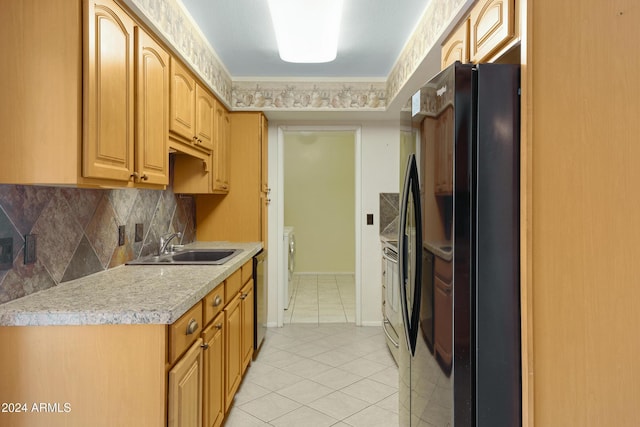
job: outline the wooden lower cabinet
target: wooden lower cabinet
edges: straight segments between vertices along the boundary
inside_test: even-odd
[[[254,326],[254,297],[254,283],[252,279],[245,284],[240,293],[242,318],[242,372],[245,372],[253,356]]]
[[[172,324],[52,326],[4,326],[0,328],[0,349],[0,402],[58,402],[61,412],[38,414],[0,414],[0,426],[9,425],[17,427],[77,427],[90,425],[100,427],[127,425],[167,427],[218,427],[222,425],[253,353],[253,339],[254,297],[251,260],[250,260]]]
[[[204,375],[203,384],[203,427],[217,427],[221,425],[224,418],[225,412],[225,341],[224,312],[217,315],[209,326],[202,332],[203,344]]]
[[[240,295],[238,293],[229,303],[224,309],[226,333],[225,336],[225,342],[226,346],[225,351],[225,411],[228,410],[241,381],[242,373],[242,316]]]
[[[198,338],[183,357],[174,366],[169,373],[168,402],[168,427],[200,427],[202,422],[203,360],[202,339]]]

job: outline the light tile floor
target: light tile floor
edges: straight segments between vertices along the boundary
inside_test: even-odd
[[[355,282],[353,274],[329,274],[325,275],[303,274],[294,274],[291,285],[293,289],[292,295],[288,310],[285,310],[284,322],[287,324],[292,323],[312,323],[355,322]]]
[[[256,360],[252,361],[234,401],[224,427],[272,426],[276,427],[295,426],[336,426],[391,427],[398,426],[398,370],[386,346],[384,334],[380,327],[357,327],[351,323],[319,323],[289,324],[281,328],[268,328],[265,340]]]

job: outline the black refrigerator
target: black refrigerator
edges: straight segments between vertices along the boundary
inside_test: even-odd
[[[411,109],[403,110],[402,127],[411,129],[416,140],[416,153],[409,155],[400,206],[399,263],[401,306],[404,332],[401,336],[399,359],[399,414],[401,426],[456,426],[511,427],[521,425],[521,384],[519,244],[519,162],[520,70],[518,65],[496,64],[462,64],[457,62],[438,74],[422,87],[411,100]]]

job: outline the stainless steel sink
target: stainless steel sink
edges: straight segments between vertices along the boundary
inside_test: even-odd
[[[126,265],[220,265],[224,264],[243,250],[240,249],[189,249],[178,252],[160,255],[154,255],[141,258],[127,262]]]

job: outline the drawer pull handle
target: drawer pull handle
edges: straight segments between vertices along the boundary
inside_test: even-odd
[[[198,323],[195,319],[191,319],[188,324],[186,331],[186,335],[189,335],[194,333],[199,327]]]
[[[213,307],[216,307],[220,305],[222,301],[220,295],[216,295],[216,296],[213,303]]]

